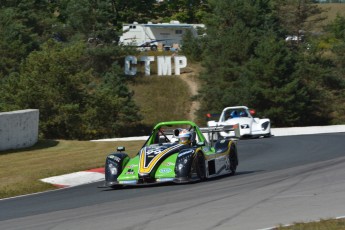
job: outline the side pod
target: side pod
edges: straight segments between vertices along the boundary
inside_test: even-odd
[[[106,159],[105,166],[105,180],[106,186],[112,186],[117,184],[117,179],[118,177],[121,173],[125,164],[129,161],[129,158],[127,154],[125,153],[113,153],[109,155],[108,155]]]

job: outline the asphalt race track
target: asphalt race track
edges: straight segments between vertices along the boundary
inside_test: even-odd
[[[74,230],[78,229],[87,230],[120,229],[129,230],[176,229],[221,229],[232,230],[241,229],[245,230],[266,228],[281,224],[290,224],[294,222],[315,220],[343,216],[345,215],[345,132],[344,133],[326,134],[276,137],[264,139],[242,140],[238,141],[239,158],[240,162],[237,175],[193,184],[132,187],[116,190],[98,187],[103,183],[96,183],[32,195],[8,199],[0,200],[0,229],[7,230],[15,229],[36,230]]]

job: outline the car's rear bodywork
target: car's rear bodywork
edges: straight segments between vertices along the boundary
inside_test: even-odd
[[[107,186],[114,187],[125,185],[135,185],[168,182],[182,183],[206,179],[226,174],[234,174],[238,163],[237,147],[235,138],[219,140],[207,140],[198,126],[194,123],[190,121],[172,121],[168,122],[162,122],[156,125],[147,141],[135,156],[131,158],[125,153],[123,147],[118,148],[117,152],[109,154],[105,163],[105,181]],[[193,133],[192,144],[187,146],[174,141],[175,137],[169,128],[182,127],[187,128]],[[214,132],[219,132],[220,130],[207,128],[202,131],[208,133],[211,138]],[[231,125],[230,129],[234,129]]]

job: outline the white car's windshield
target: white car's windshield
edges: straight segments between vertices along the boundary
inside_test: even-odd
[[[249,115],[246,109],[242,109],[241,108],[237,109],[230,109],[224,112],[224,116],[223,117],[224,121],[235,118],[245,117],[249,117]]]

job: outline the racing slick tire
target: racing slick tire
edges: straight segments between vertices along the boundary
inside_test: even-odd
[[[157,45],[153,45],[150,47],[151,51],[157,51]]]
[[[230,175],[235,175],[238,163],[237,150],[236,146],[233,144],[232,144],[229,151],[230,151],[229,154],[230,170]]]
[[[196,153],[193,159],[191,170],[191,176],[192,178],[195,174],[199,180],[202,181],[206,180],[206,173],[205,160],[203,155],[201,152],[197,152],[199,153]]]
[[[266,138],[268,138],[272,136],[271,132],[269,132],[269,133],[264,135],[263,137]]]

